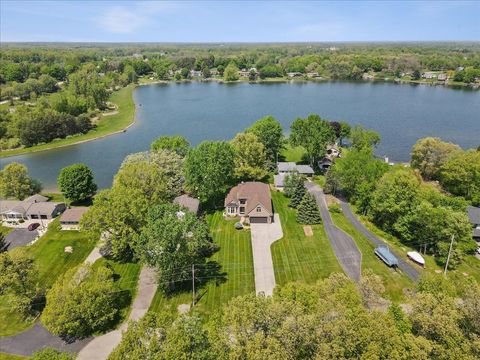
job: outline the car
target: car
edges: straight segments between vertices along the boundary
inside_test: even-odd
[[[32,231],[38,228],[41,225],[38,223],[32,223],[28,225],[28,230],[31,231]]]

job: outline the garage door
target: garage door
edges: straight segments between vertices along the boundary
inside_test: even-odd
[[[250,223],[268,223],[268,217],[250,217]]]

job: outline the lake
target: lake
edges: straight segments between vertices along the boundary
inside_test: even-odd
[[[21,162],[28,166],[31,176],[40,180],[46,190],[55,190],[56,179],[60,169],[73,163],[84,162],[93,169],[96,181],[100,188],[111,187],[112,178],[125,156],[131,153],[147,150],[151,142],[159,135],[183,134],[194,146],[204,140],[226,140],[248,127],[257,119],[270,114],[280,120],[287,134],[291,122],[297,117],[304,117],[315,112],[325,119],[346,121],[352,124],[361,124],[380,133],[382,141],[376,152],[380,156],[386,155],[393,161],[408,161],[411,147],[420,137],[435,136],[459,144],[465,149],[480,146],[480,91],[433,86],[386,83],[366,83],[334,82],[316,83],[308,82],[247,84],[221,84],[214,82],[191,82],[187,83],[157,84],[138,87],[134,92],[134,99],[137,106],[136,123],[124,133],[89,142],[58,149],[0,159],[1,166],[14,161]]]

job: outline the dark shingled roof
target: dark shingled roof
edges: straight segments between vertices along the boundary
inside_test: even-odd
[[[184,194],[174,199],[174,203],[175,203],[182,206],[186,208],[193,213],[197,214],[199,209],[200,201],[197,199],[191,197],[186,194]]]
[[[480,208],[471,206],[468,206],[467,208],[467,212],[470,222],[470,223],[475,225],[480,224]]]
[[[89,209],[86,207],[75,207],[65,210],[65,211],[61,216],[60,218],[60,222],[79,222],[84,213]]]
[[[225,200],[225,206],[231,203],[238,204],[239,199],[247,199],[247,203],[246,214],[250,213],[259,203],[271,214],[273,214],[273,210],[271,198],[269,185],[261,182],[246,182],[238,185],[232,188],[227,196]]]

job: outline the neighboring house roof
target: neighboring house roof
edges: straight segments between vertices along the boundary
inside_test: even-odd
[[[480,208],[471,206],[467,206],[467,212],[470,222],[470,223],[475,225],[480,224]]]
[[[332,160],[330,158],[326,157],[322,158],[321,161],[320,159],[318,163],[321,164],[331,164],[332,162]]]
[[[41,202],[39,203],[31,203],[26,212],[27,217],[28,216],[35,215],[50,215],[54,213],[58,206],[62,205],[66,206],[62,203],[50,202]]]
[[[280,174],[274,175],[274,185],[277,187],[282,187],[284,186],[284,182],[286,177],[286,174],[282,174],[284,173]]]
[[[41,202],[47,202],[49,199],[46,197],[39,194],[35,194],[23,200],[23,202],[34,202],[32,203]]]
[[[11,200],[0,200],[0,213],[14,212],[17,213],[24,214],[29,206],[30,206],[30,203],[24,203],[23,201]]]
[[[301,174],[314,174],[314,170],[308,165],[296,165],[296,167],[297,171]]]
[[[175,203],[182,206],[186,208],[190,211],[194,213],[198,213],[200,202],[198,199],[191,197],[186,194],[182,194],[184,195],[179,196],[174,199],[174,203]]]
[[[480,238],[480,228],[475,228],[473,231],[473,237],[477,237]]]
[[[296,167],[297,166],[295,162],[278,162],[277,164],[277,168],[279,172],[284,172],[295,171],[297,170]]]
[[[225,206],[232,203],[239,205],[237,202],[241,199],[246,199],[246,209],[245,213],[249,213],[260,204],[271,214],[273,214],[273,210],[271,198],[269,185],[264,183],[258,182],[246,182],[238,185],[232,188],[225,199]]]
[[[79,222],[83,215],[88,209],[87,207],[75,207],[73,208],[68,209],[61,215],[60,220],[60,222]]]

